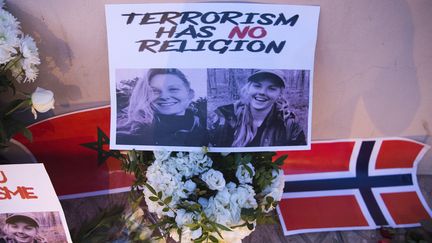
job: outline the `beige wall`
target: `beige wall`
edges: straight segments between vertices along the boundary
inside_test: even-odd
[[[391,0],[345,1],[341,0],[309,1],[284,1],[290,4],[321,5],[321,9],[315,64],[312,139],[363,138],[385,136],[399,136],[411,138],[432,145],[431,131],[432,125],[432,1],[428,0],[397,1]],[[40,67],[40,78],[33,84],[54,90],[56,95],[56,115],[79,108],[92,107],[109,103],[108,64],[104,4],[126,2],[117,0],[108,1],[98,0],[15,0],[6,2],[10,11],[21,21],[24,31],[34,36],[39,47],[43,63]],[[429,152],[420,165],[420,173],[432,173],[432,152]],[[141,3],[145,1],[128,0],[127,3]],[[22,88],[32,90],[31,86]]]

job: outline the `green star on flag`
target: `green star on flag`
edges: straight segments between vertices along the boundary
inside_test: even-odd
[[[109,157],[113,157],[117,159],[121,159],[121,155],[119,151],[108,150],[104,150],[104,145],[109,145],[109,138],[98,126],[97,129],[97,140],[96,142],[92,142],[81,144],[80,145],[90,149],[95,150],[98,152],[98,165],[101,165],[106,162],[106,161]]]

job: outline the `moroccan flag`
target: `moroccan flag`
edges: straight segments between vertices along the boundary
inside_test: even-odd
[[[126,191],[130,190],[133,180],[133,176],[125,173],[120,168],[121,162],[111,156],[113,152],[109,150],[109,139],[106,134],[109,134],[110,129],[110,107],[102,107],[70,113],[51,118],[29,126],[34,138],[32,143],[21,136],[15,137],[35,159],[35,161],[43,163],[50,177],[58,196],[62,199],[75,198],[105,194]]]
[[[277,157],[287,153],[288,157],[284,164],[285,180],[284,194],[278,208],[278,212],[285,235],[290,235],[300,233],[341,230],[372,229],[382,226],[401,227],[419,226],[420,221],[431,218],[432,212],[428,207],[419,189],[416,176],[417,165],[427,150],[428,146],[411,140],[399,139],[374,139],[313,142],[310,151],[277,152]]]

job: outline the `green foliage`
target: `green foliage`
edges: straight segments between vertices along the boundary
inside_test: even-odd
[[[149,199],[154,202],[157,202],[159,205],[164,207],[162,211],[165,212],[171,211],[175,213],[175,210],[171,209],[169,205],[169,204],[172,200],[172,196],[169,196],[165,198],[163,198],[163,194],[161,191],[157,192],[156,191],[150,184],[146,183],[144,184],[154,196],[150,196]]]
[[[9,102],[6,106],[1,108],[0,113],[0,147],[7,147],[7,143],[15,134],[20,133],[29,140],[32,142],[33,138],[31,133],[22,122],[14,118],[14,114],[19,111],[25,110],[30,108],[32,104],[31,100],[28,96],[26,99],[16,99]],[[3,78],[0,78],[1,88],[0,90],[3,91],[4,86],[4,82]],[[14,85],[11,83],[12,87]]]
[[[30,131],[25,126],[22,122],[14,118],[14,116],[17,112],[25,110],[30,108],[32,104],[30,98],[27,94],[23,94],[26,98],[22,98],[13,100],[0,109],[0,148],[7,147],[8,142],[15,134],[20,133],[25,137],[31,141],[32,141],[32,135]],[[12,82],[8,83],[4,75],[0,77],[0,92],[5,92],[9,90],[8,88],[12,88],[14,95],[16,94],[15,88]]]
[[[83,223],[80,228],[71,232],[73,242],[97,243],[102,242],[109,242],[116,243],[125,242],[148,243],[153,242],[150,237],[152,234],[152,230],[147,227],[145,215],[140,206],[143,199],[143,194],[138,195],[132,191],[130,199],[129,200],[131,212],[127,213],[124,206],[116,206],[107,209],[101,210],[101,213]]]
[[[148,167],[152,164],[154,160],[154,156],[152,152],[148,151],[140,151],[132,150],[127,152],[127,154],[122,156],[118,158],[123,162],[121,166],[124,171],[128,173],[134,173],[135,179],[133,186],[133,190],[140,190],[139,187],[145,185],[147,181],[145,175]]]
[[[10,116],[5,116],[7,117],[0,116],[0,148],[3,147],[7,147],[8,142],[15,134],[20,133],[29,140],[32,141],[33,139],[32,134],[29,129],[27,129],[25,125],[21,122],[19,120],[15,119]]]
[[[97,215],[93,218],[84,223],[81,228],[75,231],[71,232],[72,240],[77,243],[83,242],[88,243],[108,242],[112,234],[118,232],[123,227],[121,223],[121,218],[124,207],[116,206],[106,210],[103,210],[101,214]]]

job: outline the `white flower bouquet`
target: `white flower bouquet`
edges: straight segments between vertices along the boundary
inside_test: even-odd
[[[273,210],[282,197],[284,182],[281,167],[285,157],[281,157],[272,163],[273,153],[252,153],[244,155],[238,154],[231,154],[225,155],[215,154],[154,151],[154,158],[145,163],[145,152],[129,151],[124,160],[123,167],[126,171],[134,172],[136,177],[135,188],[143,191],[146,204],[149,212],[156,214],[157,222],[152,226],[158,229],[164,238],[170,237],[176,241],[187,242],[240,242],[245,237],[252,233],[257,223],[274,217]]]
[[[0,12],[0,65],[1,69],[0,74],[2,78],[1,82],[2,88],[6,85],[10,86],[13,85],[12,81],[23,82],[31,82],[35,80],[38,74],[38,70],[36,66],[40,64],[40,61],[37,48],[33,38],[28,35],[24,35],[21,30],[19,21],[10,13],[4,9],[3,2],[0,2],[1,7]],[[5,83],[7,78],[10,83]]]
[[[4,2],[0,0],[0,93],[12,92],[13,96],[19,95],[23,97],[13,100],[0,109],[0,147],[6,147],[8,140],[17,133],[21,133],[29,139],[32,139],[30,131],[18,120],[12,116],[17,112],[31,108],[32,112],[36,118],[38,112],[46,112],[54,107],[54,97],[52,92],[38,87],[33,94],[28,94],[16,91],[15,85],[28,82],[32,82],[38,77],[38,71],[37,67],[40,63],[38,49],[32,37],[24,34],[21,30],[20,24],[16,18],[10,13],[4,9]]]

